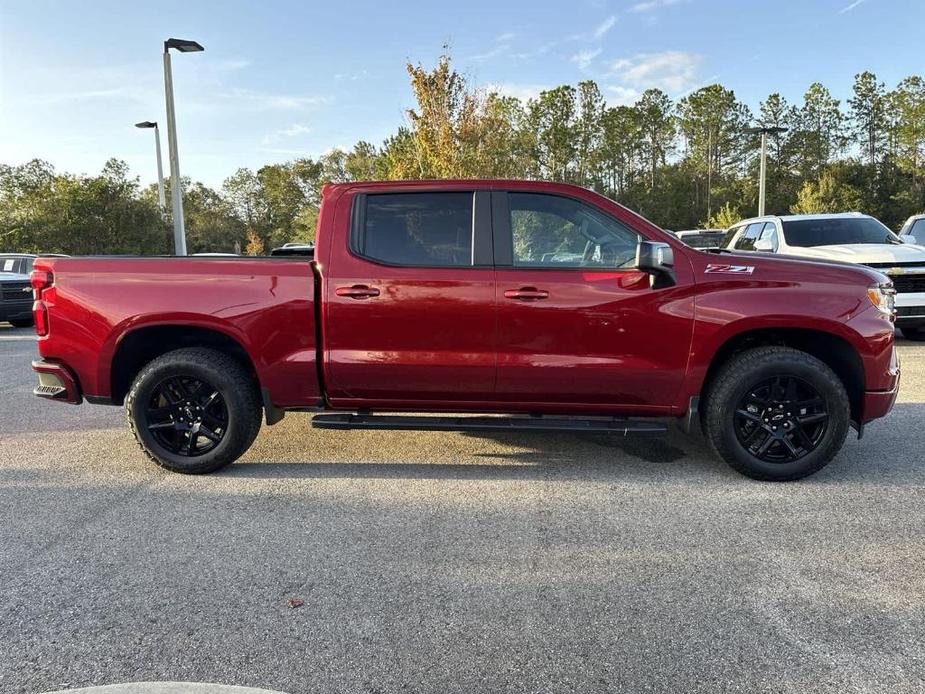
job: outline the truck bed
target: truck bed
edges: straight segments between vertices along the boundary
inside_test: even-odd
[[[38,351],[45,360],[65,362],[75,373],[83,396],[92,401],[120,403],[128,385],[120,380],[120,371],[163,340],[201,344],[202,337],[237,345],[258,377],[265,398],[278,407],[311,407],[321,400],[316,364],[315,288],[312,263],[307,257],[99,257],[45,258],[37,260],[34,268],[54,273],[54,287],[42,295],[49,314],[49,334],[38,337]]]

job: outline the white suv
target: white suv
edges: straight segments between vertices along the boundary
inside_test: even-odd
[[[857,263],[875,268],[889,275],[893,281],[897,292],[895,301],[898,326],[908,339],[925,340],[925,247],[915,244],[915,238],[898,236],[873,217],[856,213],[840,214],[769,216],[745,220],[728,229],[721,247],[738,251],[775,253],[810,258]]]

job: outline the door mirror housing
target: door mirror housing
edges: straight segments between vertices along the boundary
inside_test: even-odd
[[[906,234],[899,236],[903,243],[908,244],[917,244],[919,243],[916,237],[911,234]]]
[[[759,239],[754,242],[754,246],[753,250],[759,252],[773,252],[774,250],[772,241],[769,239]]]
[[[668,243],[640,240],[637,245],[636,260],[636,267],[639,271],[648,273],[651,277],[651,288],[658,288],[673,286],[676,282],[675,274],[673,268],[674,263],[672,247]]]

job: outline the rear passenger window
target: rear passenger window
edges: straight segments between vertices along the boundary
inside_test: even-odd
[[[473,194],[469,192],[434,192],[430,193],[395,193],[366,195],[362,200],[355,224],[352,245],[354,250],[361,255],[390,265],[452,267],[473,265]]]

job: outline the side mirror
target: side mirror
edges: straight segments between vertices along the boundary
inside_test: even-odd
[[[773,252],[774,249],[772,241],[769,239],[759,239],[754,242],[753,250],[759,252]]]
[[[673,251],[670,245],[660,242],[640,240],[637,245],[636,260],[636,268],[651,275],[651,287],[656,289],[675,285],[676,281],[673,265]]]
[[[910,234],[906,234],[899,237],[903,243],[908,244],[917,244],[919,243],[916,237]]]

